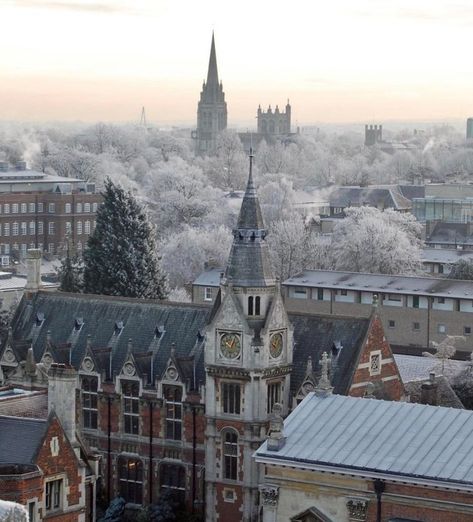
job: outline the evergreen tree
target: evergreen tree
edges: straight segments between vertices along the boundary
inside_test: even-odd
[[[105,183],[104,200],[97,212],[95,229],[89,238],[84,254],[84,291],[88,293],[156,299],[164,299],[167,294],[166,279],[161,270],[159,259],[157,255],[154,229],[145,213],[131,193],[116,185],[108,178]]]
[[[64,292],[70,292],[77,293],[82,291],[83,287],[83,271],[84,271],[82,259],[75,253],[71,253],[69,241],[67,245],[66,257],[61,261],[61,265],[58,270],[58,274],[60,283],[60,290]]]

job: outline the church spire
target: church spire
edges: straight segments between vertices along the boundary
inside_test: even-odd
[[[234,238],[225,274],[227,281],[235,286],[248,287],[266,287],[275,285],[275,280],[272,271],[268,246],[265,240],[266,236],[266,231],[256,190],[253,179],[253,153],[250,149],[249,162],[249,177],[236,228],[232,231]]]
[[[209,64],[207,78],[207,86],[219,86],[218,73],[216,56],[215,43],[214,32],[212,32],[211,50],[210,53]]]

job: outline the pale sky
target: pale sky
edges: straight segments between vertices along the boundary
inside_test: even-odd
[[[137,121],[143,104],[149,120],[157,124],[195,124],[197,104],[202,81],[206,77],[212,29],[215,33],[219,73],[226,94],[230,127],[240,125],[253,126],[258,104],[283,106],[289,97],[293,108],[293,125],[323,122],[381,122],[390,120],[467,118],[473,114],[473,63],[472,54],[473,0],[237,0],[0,0],[0,120],[27,120]]]

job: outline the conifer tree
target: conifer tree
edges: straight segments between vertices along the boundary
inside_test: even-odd
[[[58,270],[58,273],[60,285],[60,290],[64,292],[70,292],[77,293],[82,291],[83,287],[83,261],[75,252],[71,252],[71,248],[68,240],[67,244],[66,257],[61,261],[61,265]]]
[[[157,254],[154,229],[144,211],[130,192],[115,184],[108,178],[105,183],[104,200],[97,212],[95,229],[89,238],[84,254],[84,291],[88,293],[155,299],[164,299],[167,294],[166,279],[162,272]]]

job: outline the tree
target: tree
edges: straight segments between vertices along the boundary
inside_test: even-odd
[[[61,264],[58,270],[58,274],[60,283],[60,291],[67,292],[77,293],[82,291],[83,287],[83,273],[84,269],[82,259],[75,253],[71,253],[69,244],[68,242],[65,258],[61,260]]]
[[[455,344],[458,342],[465,341],[465,338],[462,336],[456,336],[448,335],[440,342],[431,341],[432,346],[435,352],[433,356],[441,360],[441,371],[444,375],[445,363],[455,355],[456,351]],[[427,351],[424,355],[430,356]]]
[[[460,260],[453,264],[450,272],[448,276],[450,279],[473,280],[473,260],[460,259]]]
[[[111,501],[109,505],[103,518],[100,519],[99,522],[121,522],[125,509],[126,501],[121,497],[117,497]]]
[[[166,279],[161,270],[159,259],[157,255],[154,228],[150,223],[145,212],[131,194],[107,178],[103,195],[104,201],[97,211],[96,228],[89,238],[84,255],[84,290],[88,293],[157,299],[164,299],[167,294]]]
[[[371,207],[352,207],[345,210],[346,217],[335,226],[332,238],[332,251],[336,270],[390,274],[402,274],[415,273],[420,267],[420,226],[412,215],[399,213],[389,209],[384,211]]]

